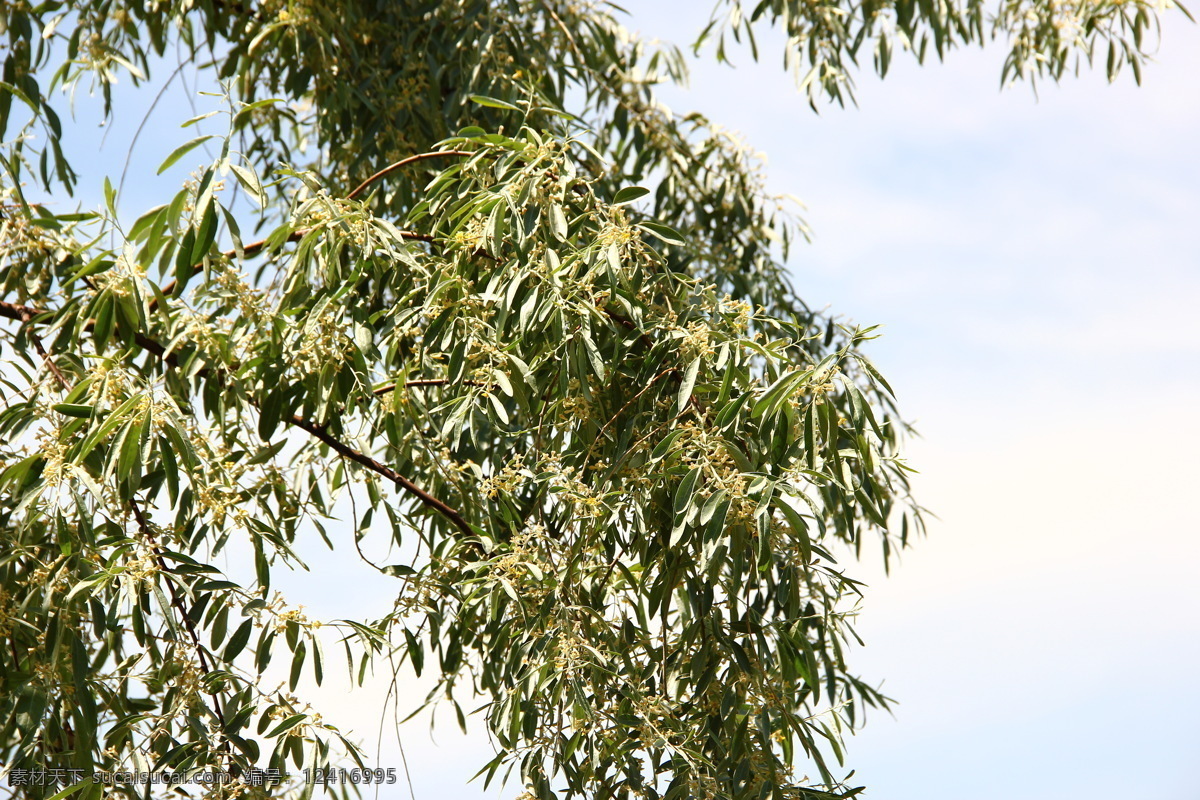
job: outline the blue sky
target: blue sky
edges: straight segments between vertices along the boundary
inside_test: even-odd
[[[1025,85],[998,92],[1000,49],[952,53],[946,65],[897,63],[886,81],[860,76],[858,107],[811,113],[766,45],[763,65],[741,54],[736,71],[696,62],[690,91],[669,93],[673,108],[695,108],[739,132],[766,155],[773,189],[801,196],[816,240],[793,255],[793,274],[804,297],[863,324],[886,325],[872,353],[924,436],[909,447],[919,498],[941,517],[886,579],[875,562],[855,567],[869,582],[858,629],[868,643],[857,656],[858,668],[901,702],[894,717],[877,716],[849,744],[849,760],[871,797],[911,800],[1144,796],[1176,800],[1200,799],[1200,693],[1194,677],[1200,658],[1200,548],[1191,500],[1197,496],[1200,392],[1200,154],[1200,31],[1179,17],[1168,20],[1159,57],[1138,88],[1127,75],[1111,86],[1097,73],[1031,92]],[[684,4],[632,2],[630,27],[648,36],[688,42],[708,13]]]
[[[856,322],[886,326],[871,352],[924,436],[908,448],[920,499],[940,517],[887,578],[872,557],[850,571],[870,582],[858,626],[868,645],[855,655],[859,671],[901,702],[894,718],[879,714],[849,744],[849,763],[871,798],[945,800],[1153,797],[1164,800],[1200,799],[1200,532],[1193,506],[1200,480],[1200,313],[1200,30],[1177,15],[1168,20],[1159,57],[1136,88],[1127,75],[1110,87],[1098,72],[1041,88],[1037,99],[1026,85],[999,92],[1000,49],[952,53],[947,64],[917,67],[900,58],[886,81],[859,75],[859,107],[812,113],[768,44],[762,65],[736,53],[737,70],[695,61],[691,89],[663,93],[675,111],[700,110],[743,136],[767,156],[771,188],[801,197],[816,241],[793,251],[792,270],[804,298]],[[465,739],[445,720],[432,739],[420,721],[402,729],[417,798],[513,797],[520,787],[484,792],[464,782],[491,754],[479,726]],[[342,616],[390,606],[390,581],[371,582],[349,566],[322,560],[315,574],[289,581],[290,593],[319,615]],[[687,45],[708,18],[705,3],[627,1],[630,29]],[[382,692],[345,693],[336,683],[322,691],[327,716],[376,740]],[[156,165],[184,135],[174,125],[191,115],[179,86],[152,120],[134,159]],[[126,210],[162,203],[179,184],[178,170],[155,183],[142,181],[143,167],[129,178]],[[135,121],[120,121],[92,167],[118,175]],[[401,765],[391,736],[379,752],[380,766]],[[357,581],[355,593],[327,591],[347,578]],[[80,123],[94,125],[88,101],[80,100]],[[77,152],[100,140],[88,133]]]

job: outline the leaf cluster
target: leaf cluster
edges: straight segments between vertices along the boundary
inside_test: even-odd
[[[639,43],[600,5],[534,0],[427,2],[49,2],[2,6],[6,50],[0,104],[4,172],[0,249],[0,760],[11,769],[226,771],[237,779],[208,796],[311,796],[313,784],[250,785],[254,768],[313,769],[363,759],[353,736],[330,725],[296,693],[325,679],[328,647],[361,685],[378,669],[411,669],[437,684],[425,704],[450,703],[463,725],[474,708],[498,748],[481,781],[513,773],[534,797],[791,798],[855,795],[839,776],[844,734],[889,701],[847,664],[861,584],[838,562],[879,541],[886,559],[921,529],[920,508],[910,499],[892,390],[861,350],[873,334],[808,309],[786,278],[787,248],[806,231],[783,198],[771,195],[754,152],[698,115],[676,115],[656,101],[654,85],[687,78],[678,50]],[[110,180],[98,211],[59,213],[24,182],[35,174],[46,192],[75,185],[55,94],[94,80],[108,107],[117,74],[141,81],[169,52],[220,87],[223,107],[184,123],[192,130],[158,170],[207,158],[179,190],[128,224]],[[841,98],[849,62],[872,40],[884,71],[894,43],[939,51],[984,36],[982,7],[765,3],[710,30],[750,36],[759,19],[784,27],[816,90]],[[1111,62],[1141,63],[1141,36],[1154,18],[1144,6],[1036,4],[1005,9],[986,23],[1016,37],[1008,72],[1061,75],[1065,58],[1129,24],[1136,43]],[[306,535],[395,580],[395,597],[354,619],[315,620],[273,587],[281,570],[303,570]],[[63,790],[96,799],[106,790],[87,782]],[[1057,22],[1081,14],[1078,36]]]

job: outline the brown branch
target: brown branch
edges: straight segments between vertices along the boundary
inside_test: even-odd
[[[38,315],[44,313],[41,309],[31,307],[4,301],[0,301],[0,317],[2,317],[22,322],[28,322]]]
[[[653,339],[646,333],[638,328],[634,322],[623,315],[607,308],[600,309],[612,320],[629,330],[638,331],[640,340],[649,348],[654,346]]]
[[[244,256],[255,255],[266,247],[269,240],[265,238],[243,246],[240,251]],[[301,228],[291,232],[286,241],[297,241],[309,232],[312,228]],[[177,281],[172,281],[160,288],[163,296],[169,296],[174,294],[177,288]],[[238,256],[239,250],[235,248],[221,253],[224,258],[233,258]],[[190,267],[193,275],[203,270],[203,262]],[[148,305],[152,312],[157,305],[157,298],[150,298]]]
[[[405,381],[403,385],[407,388],[414,387],[445,386],[453,382],[448,378],[433,378],[431,379],[416,379]],[[381,396],[396,390],[397,384],[393,382],[372,390],[374,395]],[[460,385],[498,389],[497,385],[472,380],[458,381]]]
[[[65,391],[69,386],[69,382],[58,366],[54,362],[50,357],[44,346],[40,337],[33,333],[32,338],[36,350],[43,361],[58,381]]]
[[[38,354],[42,358],[44,363],[59,383],[63,390],[68,390],[70,383],[61,370],[51,358],[44,346],[42,339],[35,331],[31,330],[30,337]],[[27,323],[33,320],[41,311],[31,307],[0,301],[0,315]]]
[[[327,445],[340,455],[373,471],[387,478],[413,495],[424,505],[440,513],[451,521],[464,533],[469,536],[474,536],[475,532],[458,511],[425,491],[404,476],[387,466],[345,444],[329,433],[326,428],[293,414],[290,418],[285,418],[289,423],[306,431]]]
[[[347,195],[347,199],[354,199],[369,186],[376,181],[410,164],[427,159],[450,156],[470,156],[476,154],[470,151],[452,150],[445,151],[427,152],[408,157],[383,168],[366,179]]]

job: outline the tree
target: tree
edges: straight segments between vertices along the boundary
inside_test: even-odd
[[[481,772],[488,781],[513,769],[533,797],[846,797],[841,735],[889,700],[851,671],[844,656],[860,585],[836,562],[875,538],[887,556],[922,528],[897,449],[903,430],[887,384],[859,349],[872,335],[807,308],[788,282],[783,263],[803,225],[769,194],[752,153],[697,115],[676,116],[654,101],[654,83],[685,79],[680,53],[632,40],[604,7],[556,1],[157,3],[79,0],[0,8],[8,39],[0,103],[5,169],[0,271],[4,390],[0,422],[0,749],[11,784],[30,771],[63,770],[47,784],[13,788],[17,796],[143,796],[144,786],[101,787],[87,776],[120,770],[219,771],[233,782],[188,791],[213,797],[311,795],[312,782],[261,780],[263,772],[363,762],[353,742],[291,693],[326,671],[325,645],[343,648],[355,680],[395,663],[438,676],[437,701],[478,704],[499,753]],[[1007,36],[1003,79],[1053,77],[1106,50],[1110,78],[1128,64],[1138,76],[1160,9],[1145,3],[1008,2],[1001,4],[816,3],[774,0],[751,11],[725,1],[700,41],[748,38],[765,23],[788,31],[788,57],[811,101],[851,99],[850,66],[869,46],[881,74],[896,50],[924,53]],[[183,142],[162,168],[215,144],[217,156],[165,202],[125,224],[110,182],[100,211],[61,213],[34,192],[69,193],[75,184],[55,93],[93,82],[113,114],[111,85],[119,75],[139,83],[167,52],[223,88],[220,135]],[[397,564],[362,563],[396,579],[395,607],[380,619],[313,621],[270,588],[276,570],[298,568],[297,535],[326,533],[347,506],[355,542],[394,542]],[[266,692],[259,677],[283,661],[291,691]],[[213,565],[228,550],[249,554],[245,575]]]

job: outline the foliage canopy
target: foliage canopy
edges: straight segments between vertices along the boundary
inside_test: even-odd
[[[363,758],[353,742],[292,693],[327,670],[325,647],[342,649],[355,681],[399,664],[436,675],[435,701],[478,704],[498,752],[483,779],[515,771],[532,796],[790,798],[854,794],[842,781],[842,735],[888,699],[852,673],[844,658],[859,586],[835,561],[876,537],[886,557],[922,526],[896,447],[902,430],[888,386],[859,349],[871,331],[844,328],[802,303],[782,266],[802,226],[766,189],[753,153],[698,114],[674,115],[653,98],[656,82],[685,80],[681,54],[635,40],[602,4],[540,0],[417,2],[25,0],[0,4],[0,29],[7,38],[0,102],[4,171],[0,248],[0,392],[0,761],[13,770],[224,770],[239,780],[204,791],[208,797],[311,795],[312,783],[249,784],[252,767],[303,770]],[[1109,74],[1141,66],[1161,8],[1135,1],[1007,0],[999,4],[765,0],[752,9],[722,0],[698,47],[775,26],[788,32],[787,58],[811,101],[850,98],[850,65],[869,50],[882,74],[896,51],[937,52],[999,36],[1010,44],[1002,77],[1058,77],[1079,59],[1105,56]],[[187,124],[217,132],[183,142],[162,167],[214,151],[177,193],[127,224],[110,183],[99,211],[58,213],[34,194],[74,188],[60,97],[90,83],[115,115],[111,86],[121,75],[138,84],[170,54],[225,89],[221,109]],[[374,618],[314,621],[271,588],[275,570],[301,567],[296,537],[318,533],[331,549],[348,524],[355,546],[392,542],[396,564],[362,563],[396,579],[393,606]],[[37,798],[74,786],[76,797],[143,796],[139,787],[109,789],[87,781],[13,790]],[[269,691],[260,676],[283,661],[288,687]],[[216,567],[222,552],[246,560],[246,570]]]

